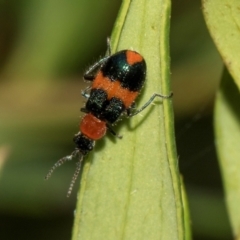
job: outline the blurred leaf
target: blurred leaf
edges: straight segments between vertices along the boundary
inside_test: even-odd
[[[203,10],[207,25],[209,29],[211,35],[222,57],[225,64],[232,76],[239,89],[240,87],[240,70],[239,63],[240,41],[240,0],[220,0],[203,0]]]
[[[240,239],[240,193],[240,176],[239,172],[240,166],[240,153],[239,149],[240,137],[240,107],[239,109],[240,98],[239,91],[236,85],[226,69],[224,70],[221,86],[219,91],[217,95],[215,106],[215,126],[216,144],[220,162],[223,179],[226,195],[227,204],[230,218],[235,238],[236,239]]]
[[[183,178],[181,178],[181,191],[183,204],[184,214],[184,224],[185,230],[184,228],[185,234],[185,240],[189,240],[192,239],[192,235],[191,224],[191,219],[189,209],[189,205],[186,191],[184,185]]]
[[[119,4],[118,1],[96,1],[92,0],[86,1],[80,1],[76,0],[70,1],[62,1],[50,0],[46,1],[32,0],[27,0],[25,3],[21,2],[15,3],[14,7],[18,6],[19,21],[17,22],[18,26],[18,33],[12,50],[8,57],[8,61],[3,72],[4,75],[14,80],[19,79],[26,80],[38,78],[42,81],[52,81],[55,77],[67,72],[69,69],[74,67],[78,69],[81,64],[86,58],[90,59],[91,51],[96,49],[100,42],[93,44],[89,47],[90,43],[95,41],[94,35],[99,37],[108,35],[110,27]],[[89,12],[93,17],[89,17]],[[98,24],[98,28],[95,28],[96,24]]]
[[[216,239],[221,240],[232,239],[230,225],[228,221],[228,218],[225,201],[220,191],[212,188],[210,190],[205,188],[194,185],[194,186],[188,188],[188,193],[192,219],[192,230],[197,237],[198,235],[198,239]]]
[[[151,106],[141,114],[131,119],[121,128],[122,140],[114,139],[103,144],[103,141],[98,142],[95,151],[85,163],[78,202],[73,233],[73,239],[160,239],[184,239],[184,232],[183,211],[180,188],[180,183],[175,145],[175,139],[173,129],[173,117],[171,100],[155,100],[157,106]],[[147,62],[148,70],[147,80],[144,93],[142,95],[140,107],[155,91],[166,95],[170,93],[169,76],[169,36],[170,0],[154,0],[150,1],[142,0],[134,1],[124,1],[114,29],[112,39],[114,52],[123,49],[133,49],[141,53]]]
[[[10,151],[9,146],[5,146],[3,145],[1,146],[0,147],[0,175],[1,177],[1,173],[5,163]]]
[[[172,5],[170,37],[171,75],[172,88],[174,93],[173,101],[175,120],[179,120],[197,114],[201,111],[203,115],[211,111],[216,91],[218,87],[222,71],[223,62],[210,36],[201,11],[201,1],[190,1],[186,0],[180,1],[175,0]]]

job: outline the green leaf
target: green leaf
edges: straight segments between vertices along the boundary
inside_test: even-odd
[[[240,89],[240,70],[239,63],[240,41],[240,0],[203,0],[203,9],[206,22],[211,35],[225,64],[237,85]]]
[[[238,0],[225,0],[221,1],[213,0],[203,0],[204,12],[205,19],[211,35],[221,55],[226,67],[228,70],[225,69],[220,89],[217,95],[215,107],[215,125],[216,144],[221,166],[229,214],[234,234],[240,238],[239,226],[240,216],[240,210],[239,206],[240,198],[240,179],[238,171],[239,167],[239,150],[238,145],[240,138],[240,127],[239,122],[240,118],[239,105],[240,95],[239,97],[240,79],[239,57],[240,47],[240,13],[239,15],[240,3]]]
[[[222,81],[219,92],[218,91],[215,107],[215,126],[216,144],[219,157],[225,191],[226,195],[227,205],[231,223],[234,233],[235,239],[240,239],[240,176],[239,172],[240,166],[240,153],[239,149],[240,137],[240,107],[239,109],[240,98],[239,91],[235,83],[225,68]]]
[[[151,240],[162,239],[166,240],[179,239],[184,239],[184,220],[178,167],[173,126],[173,116],[171,99],[156,99],[154,104],[142,113],[119,124],[121,128],[117,130],[124,136],[122,140],[114,139],[110,136],[99,142],[94,152],[85,163],[78,200],[72,239],[115,239],[128,239],[135,240],[146,239]],[[170,10],[170,0],[133,0],[131,1],[124,1],[114,29],[112,38],[113,52],[123,49],[134,49],[143,55],[147,63],[147,80],[140,98],[137,102],[137,106],[142,106],[155,92],[167,95],[170,93],[169,72],[169,32]]]

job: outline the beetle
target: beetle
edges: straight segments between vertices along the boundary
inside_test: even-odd
[[[44,179],[48,179],[56,168],[78,156],[79,158],[75,172],[68,190],[67,197],[69,197],[72,191],[75,182],[81,170],[81,164],[84,158],[89,152],[93,150],[96,140],[103,138],[107,130],[116,137],[121,138],[121,136],[115,133],[112,126],[125,112],[128,117],[135,116],[149,106],[156,97],[165,98],[171,98],[173,94],[165,95],[154,93],[146,103],[141,108],[137,110],[133,107],[135,100],[139,94],[145,82],[146,76],[146,63],[142,55],[135,51],[131,50],[124,50],[111,54],[110,38],[107,38],[107,55],[90,67],[83,76],[84,80],[91,82],[91,86],[82,91],[82,96],[87,99],[85,107],[80,110],[85,114],[80,123],[79,132],[74,136],[73,140],[76,146],[75,150],[69,155],[62,158],[55,163]]]

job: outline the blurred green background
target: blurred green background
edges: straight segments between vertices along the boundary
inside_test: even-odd
[[[66,198],[67,190],[75,168],[75,163],[69,163],[58,169],[49,181],[44,181],[44,177],[52,165],[60,158],[71,152],[74,146],[72,141],[73,135],[77,132],[80,115],[79,109],[84,105],[80,92],[86,85],[82,79],[82,72],[106,52],[106,39],[111,33],[121,2],[105,0],[71,0],[50,0],[46,1],[34,0],[0,0],[0,7],[0,200],[0,240],[25,239],[52,239],[63,240],[70,239],[78,186],[78,182],[70,198]],[[172,4],[171,34],[170,39],[171,53],[173,98],[176,123],[176,138],[179,157],[179,163],[188,194],[192,221],[193,239],[210,240],[226,240],[232,238],[224,201],[222,185],[214,145],[212,113],[215,93],[218,87],[222,69],[222,62],[207,31],[201,10],[201,1],[174,0]]]

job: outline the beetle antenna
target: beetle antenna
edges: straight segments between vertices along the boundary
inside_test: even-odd
[[[76,163],[77,165],[77,166],[71,181],[67,194],[67,198],[68,197],[70,196],[74,185],[76,181],[76,179],[77,179],[81,169],[81,165],[83,158],[82,154],[79,160],[80,161]]]
[[[49,171],[47,175],[45,176],[45,180],[48,180],[51,176],[55,169],[59,167],[67,161],[71,161],[79,152],[80,151],[76,150],[72,152],[71,155],[66,156],[57,161],[52,167]]]

